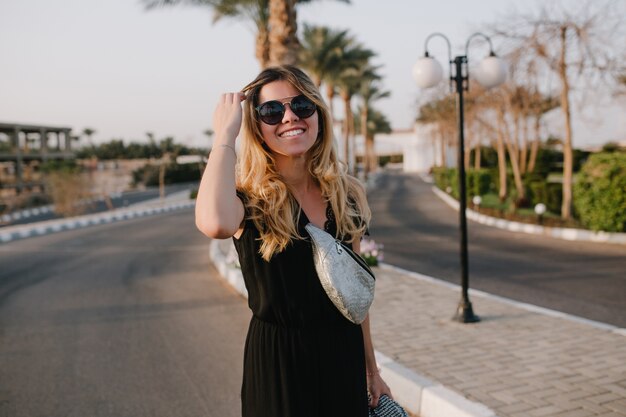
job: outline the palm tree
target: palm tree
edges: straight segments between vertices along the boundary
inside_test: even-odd
[[[148,10],[159,7],[181,5],[183,4],[196,6],[209,7],[213,9],[213,24],[224,18],[239,18],[252,23],[256,29],[255,50],[255,55],[261,67],[263,68],[267,67],[269,60],[269,33],[268,29],[269,15],[269,0],[142,0]]]
[[[364,47],[358,43],[350,44],[343,54],[336,82],[341,97],[344,103],[344,109],[345,113],[344,122],[344,155],[345,161],[350,167],[350,139],[354,130],[354,120],[351,105],[351,98],[357,93],[364,78],[373,78],[377,77],[372,66],[368,65],[369,59],[376,55],[374,52]]]
[[[270,63],[274,64],[295,63],[299,45],[296,35],[296,16],[295,5],[309,3],[313,0],[142,0],[148,10],[159,7],[179,5],[183,4],[213,8],[213,24],[225,17],[242,19],[252,23],[256,31],[255,48],[255,55],[261,67],[266,68]],[[350,0],[337,0],[348,4]]]
[[[300,44],[297,37],[297,25],[295,5],[296,0],[269,0],[269,18],[268,22],[269,28],[269,64],[271,66],[284,64],[295,65]]]
[[[341,31],[333,30],[329,28],[321,26],[311,26],[305,24],[301,43],[302,47],[299,56],[299,63],[309,74],[319,89],[323,81],[326,85],[326,90],[328,97],[328,104],[331,117],[334,121],[333,101],[335,92],[335,80],[339,78],[339,74],[341,69],[340,63],[344,52],[354,40],[349,34],[347,30]]]
[[[313,0],[269,0],[269,18],[268,22],[269,28],[269,65],[277,65],[288,64],[293,65],[297,64],[300,45],[297,35],[297,29],[296,4],[310,3]],[[344,2],[349,4],[349,0],[338,0]]]
[[[339,64],[344,50],[352,40],[348,35],[348,30],[335,30],[322,26],[313,26],[305,24],[302,36],[301,45],[302,47],[299,54],[299,63],[309,74],[318,88],[321,86],[322,82],[327,80],[328,76]]]
[[[89,144],[92,149],[93,147],[92,136],[95,132],[96,134],[96,130],[86,127],[88,128],[84,128],[82,134],[86,136]]]
[[[374,146],[374,138],[375,130],[370,134],[370,129],[369,122],[372,118],[369,113],[371,109],[372,102],[390,96],[390,92],[382,89],[379,84],[379,77],[372,77],[368,78],[364,78],[360,86],[358,93],[362,99],[362,103],[360,115],[360,129],[365,141],[365,170],[366,176],[376,168],[377,164]],[[375,75],[375,68],[373,72]]]
[[[366,177],[378,167],[378,162],[374,147],[375,141],[375,135],[378,133],[390,133],[392,130],[389,122],[385,115],[376,109],[371,107],[367,108],[363,106],[359,106],[359,110],[357,127],[364,137],[365,141],[365,152],[364,156],[365,168],[365,173]]]

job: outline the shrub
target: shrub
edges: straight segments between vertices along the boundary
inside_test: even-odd
[[[89,196],[89,191],[90,185],[86,177],[81,174],[81,167],[77,165],[75,160],[52,160],[42,164],[41,170],[44,174],[45,188],[47,194],[54,204],[56,213],[62,216],[66,217],[78,215],[84,213],[88,207],[85,201]]]
[[[532,207],[540,203],[546,204],[548,199],[547,183],[543,179],[538,181],[530,181],[526,183],[528,198]]]
[[[548,210],[554,213],[561,213],[563,187],[561,183],[546,183],[546,201],[545,203]]]
[[[197,164],[181,164],[171,163],[166,166],[165,177],[165,183],[168,184],[201,180],[201,173]],[[132,174],[134,185],[141,183],[147,186],[159,186],[159,165],[153,165],[148,163],[142,167],[134,170]]]
[[[48,173],[45,178],[47,190],[54,204],[54,209],[57,214],[66,217],[78,215],[84,213],[88,207],[83,200],[89,197],[89,186],[85,177],[69,170],[56,170]]]
[[[466,170],[466,190],[468,196],[484,195],[495,189],[492,170],[488,169],[482,169],[478,170]],[[438,188],[447,192],[449,187],[450,193],[454,198],[458,199],[459,195],[458,185],[458,170],[455,168],[445,168],[440,167],[433,169],[434,181]]]
[[[438,188],[442,190],[446,190],[448,183],[448,169],[443,167],[436,167],[432,169],[433,180],[435,184]]]
[[[574,207],[582,224],[594,230],[601,230],[615,232],[626,232],[626,153],[599,153],[590,156],[577,176],[573,191],[574,197]]]
[[[473,196],[479,196],[484,195],[492,191],[495,186],[493,182],[491,170],[487,169],[480,169],[478,170],[471,170],[467,171],[467,180],[468,184],[467,187],[468,195]]]

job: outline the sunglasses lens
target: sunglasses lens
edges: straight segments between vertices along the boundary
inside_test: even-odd
[[[291,102],[290,106],[293,112],[300,118],[307,118],[311,116],[316,110],[316,105],[304,95],[301,95],[294,98]]]
[[[285,105],[278,101],[274,100],[263,103],[257,109],[261,120],[265,123],[271,125],[275,125],[281,122],[285,113]],[[300,95],[293,98],[290,104],[291,111],[300,118],[307,118],[313,115],[317,108],[315,104],[304,95]]]
[[[259,115],[261,120],[266,123],[272,125],[278,124],[282,120],[284,113],[285,108],[280,102],[276,101],[270,101],[261,105],[258,109]]]

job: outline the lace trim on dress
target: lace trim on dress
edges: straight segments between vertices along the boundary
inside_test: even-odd
[[[331,203],[328,203],[326,211],[326,216],[327,220],[324,224],[324,230],[327,232],[335,232],[336,228],[335,218],[334,213],[330,204]],[[330,233],[333,234],[334,236],[334,233]]]

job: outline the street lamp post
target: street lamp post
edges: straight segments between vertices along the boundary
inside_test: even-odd
[[[440,33],[433,33],[426,38],[424,56],[418,60],[413,69],[413,75],[419,87],[426,88],[433,87],[441,81],[443,72],[440,64],[430,56],[427,49],[429,40],[437,35],[446,41],[448,49],[448,59],[450,66],[450,79],[451,87],[457,94],[458,148],[459,208],[460,251],[462,294],[456,313],[453,319],[465,323],[472,323],[480,321],[479,317],[475,315],[468,295],[469,285],[467,236],[466,205],[466,178],[464,162],[465,147],[464,142],[464,92],[469,90],[468,50],[471,40],[478,36],[486,39],[490,47],[490,55],[482,61],[477,72],[476,77],[480,84],[488,88],[494,87],[504,82],[506,75],[506,69],[503,62],[494,54],[490,38],[481,33],[475,33],[468,38],[465,48],[465,55],[458,55],[452,61],[450,43],[447,37]]]

